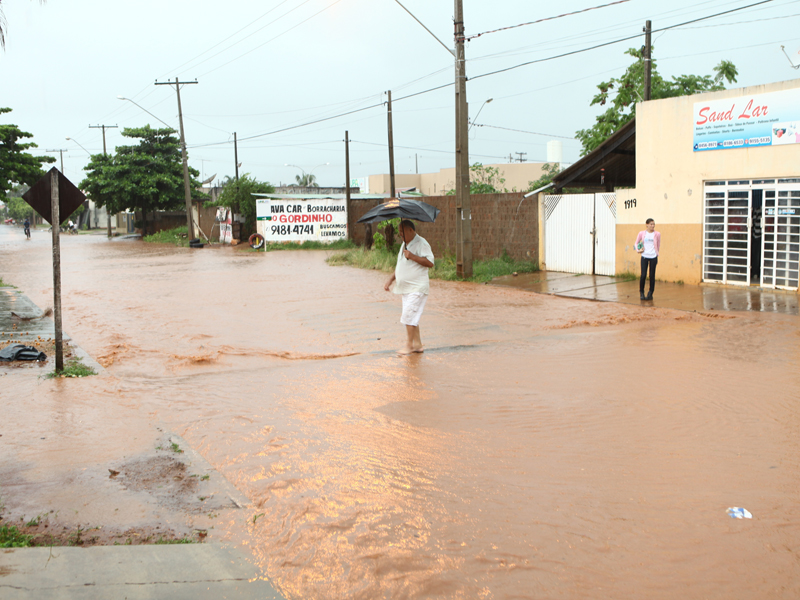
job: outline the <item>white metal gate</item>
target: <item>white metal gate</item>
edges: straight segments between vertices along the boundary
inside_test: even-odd
[[[770,288],[797,289],[800,276],[800,178],[774,178],[753,180],[705,181],[703,256],[703,281],[741,285],[759,285]]]
[[[601,194],[586,194],[554,195],[545,197],[545,263],[548,270],[566,272],[615,276],[616,198],[614,192]]]

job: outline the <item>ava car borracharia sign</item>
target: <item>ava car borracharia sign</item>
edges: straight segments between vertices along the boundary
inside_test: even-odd
[[[291,200],[283,199],[256,199],[257,217],[257,229],[267,242],[289,242],[316,241],[330,243],[347,237],[347,220],[346,201],[342,199]]]

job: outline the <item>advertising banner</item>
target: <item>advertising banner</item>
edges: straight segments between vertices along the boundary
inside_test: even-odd
[[[694,128],[693,151],[719,150],[763,146],[773,146],[800,143],[800,88],[790,90],[704,102],[694,103]]]
[[[330,243],[347,237],[347,216],[345,200],[325,199],[304,200],[286,199],[266,199],[258,198],[256,204],[258,234],[262,234],[267,242],[287,242],[318,241],[324,243]]]

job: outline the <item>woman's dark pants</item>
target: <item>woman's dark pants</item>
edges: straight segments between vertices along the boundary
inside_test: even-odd
[[[646,279],[648,268],[649,270],[649,276],[650,280],[649,291],[649,295],[652,296],[655,285],[655,274],[658,261],[658,257],[652,258],[641,257],[641,264],[640,294],[644,294],[645,281]]]

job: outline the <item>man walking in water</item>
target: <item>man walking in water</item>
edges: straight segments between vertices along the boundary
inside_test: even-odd
[[[402,220],[399,227],[399,234],[403,241],[398,256],[397,265],[394,273],[384,286],[385,291],[390,291],[390,286],[395,283],[393,293],[402,295],[402,313],[400,321],[406,328],[407,340],[405,345],[397,354],[404,355],[423,352],[419,323],[429,292],[429,279],[428,270],[434,266],[434,256],[428,241],[416,234],[414,222],[407,220]]]

